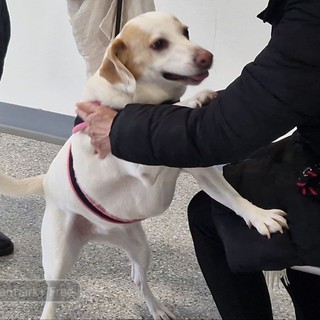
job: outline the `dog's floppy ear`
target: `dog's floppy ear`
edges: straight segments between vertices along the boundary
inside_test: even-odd
[[[100,70],[100,76],[104,77],[107,81],[116,86],[120,86],[121,89],[130,93],[134,92],[136,85],[136,81],[132,73],[128,69],[125,65],[129,55],[128,50],[129,50],[123,41],[119,38],[116,38],[111,44],[108,49]]]

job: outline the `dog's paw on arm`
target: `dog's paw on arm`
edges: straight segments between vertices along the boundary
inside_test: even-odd
[[[177,103],[178,105],[185,106],[191,108],[201,107],[207,104],[217,97],[218,93],[216,91],[208,90],[204,90],[202,91],[201,91],[191,98]]]

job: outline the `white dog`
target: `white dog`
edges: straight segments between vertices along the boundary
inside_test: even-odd
[[[45,278],[50,288],[42,315],[43,319],[54,318],[56,306],[54,301],[56,287],[54,280],[63,279],[76,261],[82,247],[90,240],[103,240],[126,251],[132,263],[132,278],[144,298],[152,316],[156,319],[169,319],[174,318],[171,312],[156,299],[148,286],[146,276],[150,255],[147,240],[140,221],[163,213],[172,202],[176,181],[181,170],[174,168],[141,165],[127,162],[110,155],[102,160],[95,154],[89,137],[80,131],[72,135],[53,161],[46,175],[20,180],[0,174],[0,192],[8,195],[17,196],[35,193],[44,193],[46,206],[42,227],[42,249]],[[83,100],[88,101],[97,101],[102,105],[107,105],[118,109],[132,102],[158,104],[167,101],[178,101],[184,92],[188,84],[198,85],[207,75],[213,59],[212,54],[189,41],[187,27],[176,18],[166,13],[152,12],[138,16],[127,23],[121,32],[110,45],[100,68],[87,82]],[[261,234],[269,236],[274,232],[282,232],[282,228],[287,226],[283,211],[260,209],[241,197],[225,180],[218,169],[212,167],[208,168],[185,169],[198,181],[201,188],[213,198],[230,208],[243,218],[249,226],[253,225]],[[207,91],[182,104],[191,107],[199,106],[216,95],[212,92]]]

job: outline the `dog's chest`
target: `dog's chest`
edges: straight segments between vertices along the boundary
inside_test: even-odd
[[[127,219],[141,219],[160,214],[170,205],[174,192],[176,181],[180,170],[164,167],[145,166],[124,161],[110,155],[104,160],[99,159],[93,152],[89,140],[82,134],[72,140],[72,149],[75,174],[81,188],[107,210],[120,218]]]

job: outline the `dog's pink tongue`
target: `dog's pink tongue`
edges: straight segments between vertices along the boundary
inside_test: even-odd
[[[191,78],[193,81],[200,82],[204,80],[204,79],[208,77],[209,73],[207,70],[206,72],[202,73]]]

